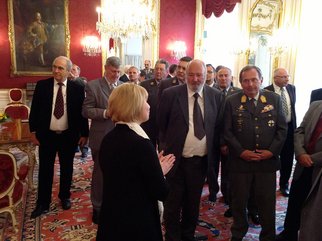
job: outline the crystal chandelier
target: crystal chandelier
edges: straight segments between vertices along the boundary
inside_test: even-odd
[[[120,38],[123,42],[130,37],[136,37],[141,36],[148,39],[155,30],[155,22],[153,17],[155,1],[153,0],[107,0],[102,8],[97,8],[98,18],[96,25],[97,31],[101,34],[105,34],[109,37],[115,39]]]

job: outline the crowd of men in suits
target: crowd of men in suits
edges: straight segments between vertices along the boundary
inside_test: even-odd
[[[175,77],[168,77],[169,62],[160,58],[152,69],[149,59],[144,62],[145,68],[140,71],[136,66],[128,66],[122,78],[120,76],[122,63],[118,57],[109,57],[104,64],[104,76],[98,79],[79,84],[69,78],[73,64],[68,58],[61,56],[53,61],[53,78],[37,82],[30,115],[30,129],[34,136],[34,143],[40,146],[39,152],[40,162],[37,206],[30,217],[35,218],[49,211],[51,199],[51,189],[53,178],[53,168],[56,152],[59,156],[61,168],[60,188],[59,197],[64,210],[71,208],[70,192],[73,159],[76,146],[86,146],[88,136],[94,164],[91,189],[91,199],[93,207],[92,221],[97,224],[102,203],[102,174],[99,164],[99,154],[100,144],[104,136],[114,128],[114,124],[107,115],[108,99],[112,91],[124,82],[139,84],[147,90],[150,109],[150,119],[141,125],[157,150],[176,157],[175,165],[166,177],[170,190],[168,197],[164,204],[165,241],[195,240],[195,231],[198,219],[201,193],[206,179],[209,187],[209,202],[215,203],[220,188],[225,202],[229,207],[225,213],[226,217],[233,217],[233,223],[231,228],[232,240],[242,240],[248,229],[248,215],[254,223],[262,226],[259,240],[275,240],[276,170],[280,170],[279,188],[281,193],[289,199],[284,231],[276,237],[277,240],[297,240],[297,233],[300,227],[300,210],[311,187],[312,168],[306,166],[300,176],[293,179],[291,191],[289,185],[294,157],[294,132],[297,126],[296,121],[295,104],[296,98],[294,85],[289,84],[289,75],[286,69],[280,67],[273,72],[273,84],[262,89],[261,85],[263,81],[261,70],[255,66],[246,66],[240,71],[239,78],[240,88],[234,87],[232,72],[228,67],[222,66],[215,68],[211,65],[187,56],[180,59],[175,68]],[[321,99],[321,90],[312,92],[311,101]],[[221,166],[221,185],[218,184],[219,170]],[[140,75],[143,71],[145,80],[140,80]],[[90,130],[87,120],[91,120]]]

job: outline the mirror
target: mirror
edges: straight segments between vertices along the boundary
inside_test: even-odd
[[[278,59],[272,45],[274,41],[273,39],[275,34],[279,28],[280,23],[280,19],[283,5],[282,0],[257,0],[252,7],[250,13],[249,24],[249,28],[250,32],[249,37],[250,44],[248,56],[248,64],[252,64],[258,66],[262,71],[264,80],[263,81],[263,86],[269,85],[271,81],[273,69],[277,67],[278,63],[277,64]]]

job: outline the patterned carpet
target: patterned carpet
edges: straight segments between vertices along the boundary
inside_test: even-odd
[[[0,215],[0,240],[7,241],[88,241],[95,240],[97,226],[91,222],[92,210],[90,198],[90,182],[92,167],[92,163],[90,155],[86,160],[80,158],[78,152],[74,161],[74,176],[72,188],[72,209],[65,211],[62,210],[58,197],[59,184],[57,182],[59,179],[59,166],[58,161],[55,166],[55,178],[53,188],[53,194],[50,212],[40,218],[30,219],[30,214],[35,207],[36,197],[36,190],[29,191],[26,197],[25,205],[21,205],[17,211],[19,226],[19,232],[15,234],[11,226],[11,220],[4,215]],[[199,224],[196,231],[208,235],[208,241],[217,240],[228,241],[230,236],[230,226],[233,219],[222,216],[226,209],[221,197],[213,206],[207,200],[208,190],[205,186],[202,197]],[[276,222],[277,226],[277,232],[279,232],[283,223],[287,203],[287,199],[283,197],[277,192]],[[258,235],[261,227],[250,224],[250,227],[247,236],[243,239],[249,241],[258,240]],[[37,169],[35,170],[35,182],[36,178]]]

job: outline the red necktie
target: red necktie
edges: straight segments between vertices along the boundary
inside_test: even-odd
[[[309,142],[306,149],[309,154],[313,154],[315,151],[315,146],[318,139],[322,133],[322,116],[320,116],[320,118],[315,127],[314,131],[313,131]]]
[[[56,98],[55,106],[54,111],[54,116],[58,119],[59,119],[63,116],[64,112],[64,101],[63,97],[62,90],[63,83],[58,83],[59,87]]]

